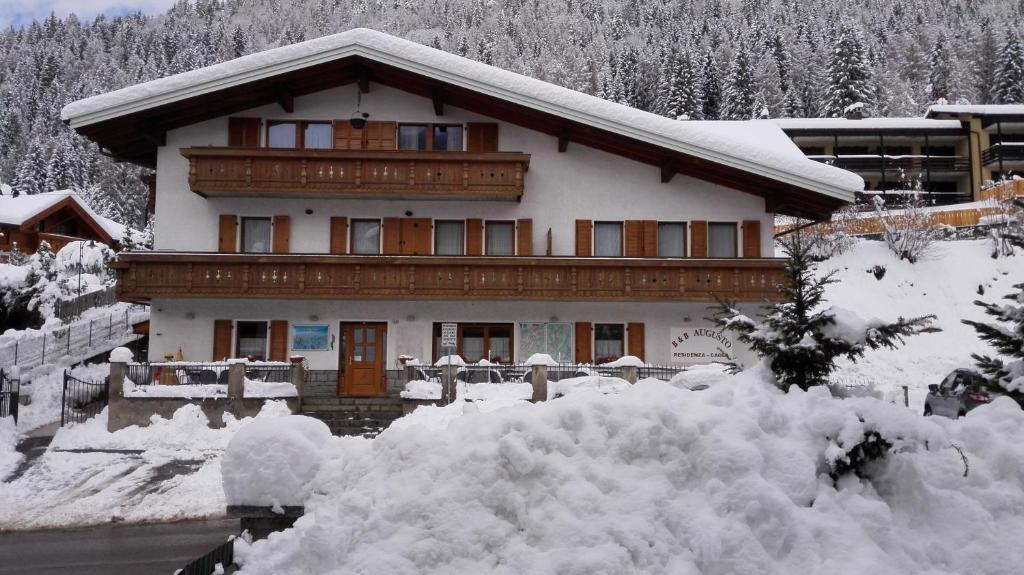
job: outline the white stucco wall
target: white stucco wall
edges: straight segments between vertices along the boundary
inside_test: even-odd
[[[462,202],[446,201],[202,198],[188,188],[188,163],[179,151],[182,147],[227,145],[227,116],[167,132],[167,145],[160,148],[158,155],[155,248],[164,250],[217,251],[217,220],[219,213],[252,216],[291,215],[291,251],[295,253],[327,253],[330,216],[357,218],[403,217],[408,210],[418,217],[457,219],[471,218],[500,219],[533,218],[534,252],[543,254],[546,231],[552,229],[553,255],[574,255],[576,219],[608,220],[651,219],[662,221],[686,221],[697,220],[737,222],[748,219],[760,219],[762,256],[772,256],[772,214],[765,213],[764,199],[679,174],[669,183],[662,185],[658,168],[571,143],[566,153],[558,153],[556,138],[499,121],[499,150],[528,152],[532,157],[529,171],[525,175],[525,192],[521,202]],[[494,120],[446,105],[444,116],[435,117],[430,100],[373,83],[369,94],[363,94],[361,109],[371,114],[370,119],[406,122],[433,122],[456,123]],[[272,120],[331,120],[349,117],[355,108],[356,85],[349,85],[295,99],[295,113],[286,115],[276,103],[235,114]],[[742,250],[742,229],[736,245]]]
[[[230,319],[247,321],[287,320],[290,326],[297,324],[329,325],[334,347],[328,352],[300,352],[309,359],[311,369],[336,369],[338,365],[337,339],[342,321],[386,322],[388,326],[386,369],[396,369],[399,355],[405,354],[429,361],[432,355],[432,335],[434,322],[497,323],[543,322],[645,323],[645,359],[648,363],[671,364],[670,328],[712,327],[706,319],[712,314],[707,303],[488,302],[484,301],[460,302],[370,301],[222,300],[156,300],[152,302],[150,345],[150,360],[157,361],[180,348],[185,359],[191,361],[212,361],[214,319]],[[755,361],[754,355],[741,344],[736,343],[738,359],[749,366]],[[761,311],[757,305],[739,307],[752,318]],[[518,325],[512,342],[518,356],[520,351]],[[289,328],[289,354],[293,345]]]

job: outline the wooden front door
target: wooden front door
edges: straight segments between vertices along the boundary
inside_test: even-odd
[[[386,323],[343,323],[340,328],[344,338],[340,347],[339,394],[345,396],[381,396],[386,394],[385,355]]]

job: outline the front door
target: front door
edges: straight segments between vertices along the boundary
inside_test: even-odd
[[[386,323],[342,323],[341,330],[343,337],[340,348],[339,393],[345,396],[381,396],[386,394],[385,357]]]

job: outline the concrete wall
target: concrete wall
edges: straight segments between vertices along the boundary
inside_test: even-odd
[[[189,404],[198,405],[207,417],[211,428],[224,428],[224,412],[231,413],[235,418],[251,417],[256,415],[268,400],[255,398],[245,399],[230,399],[224,398],[196,400],[181,398],[127,398],[111,395],[108,405],[108,431],[112,432],[133,425],[144,427],[150,425],[153,414],[170,419],[179,408]],[[299,406],[298,398],[283,398],[293,413],[297,413]]]
[[[338,369],[338,330],[341,321],[364,321],[388,323],[386,369],[397,369],[399,355],[409,355],[427,361],[432,357],[433,322],[478,322],[499,323],[542,322],[645,323],[645,361],[661,364],[672,363],[670,337],[671,328],[712,327],[705,318],[713,315],[708,303],[562,302],[498,302],[476,301],[457,302],[373,301],[213,300],[154,300],[151,309],[150,359],[157,361],[167,352],[175,353],[180,345],[186,361],[211,361],[214,319],[255,320],[287,319],[290,324],[327,324],[331,334],[331,350],[294,352],[305,356],[313,370]],[[750,366],[755,359],[752,353],[737,344],[740,360]],[[739,306],[752,318],[760,312],[759,305]],[[515,353],[520,355],[518,325],[512,339]],[[292,342],[289,332],[289,354]]]
[[[576,219],[610,220],[653,219],[664,221],[738,221],[760,219],[762,255],[771,256],[773,215],[766,213],[762,198],[678,174],[669,184],[660,183],[660,169],[570,142],[566,153],[558,153],[556,138],[502,122],[499,129],[500,151],[521,151],[532,155],[530,169],[525,175],[525,193],[521,202],[460,202],[446,201],[202,198],[188,190],[188,162],[179,153],[181,147],[227,145],[228,117],[222,117],[167,132],[167,145],[159,148],[158,161],[155,238],[157,250],[217,251],[217,220],[219,213],[252,216],[291,215],[291,251],[297,253],[327,253],[329,248],[329,219],[332,215],[353,218],[403,217],[408,210],[416,217],[505,219],[532,218],[535,253],[543,254],[546,231],[553,230],[553,255],[574,255]],[[494,120],[446,105],[444,117],[436,117],[430,100],[373,83],[369,94],[363,95],[361,110],[371,113],[370,120],[459,123]],[[355,84],[296,98],[294,114],[287,114],[276,104],[256,108],[233,115],[275,119],[328,120],[349,118],[355,108],[356,88]]]

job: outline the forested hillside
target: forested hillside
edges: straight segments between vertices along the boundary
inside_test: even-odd
[[[59,109],[69,101],[257,51],[362,26],[374,28],[495,65],[671,117],[698,119],[839,115],[849,104],[862,101],[873,116],[917,115],[938,98],[975,103],[1024,102],[1024,50],[1018,35],[1024,16],[1024,0],[319,0],[183,0],[166,14],[85,21],[52,17],[27,27],[0,32],[0,179],[22,194],[69,187],[81,189],[100,213],[141,228],[145,220],[145,189],[134,166],[114,163],[59,122]]]

